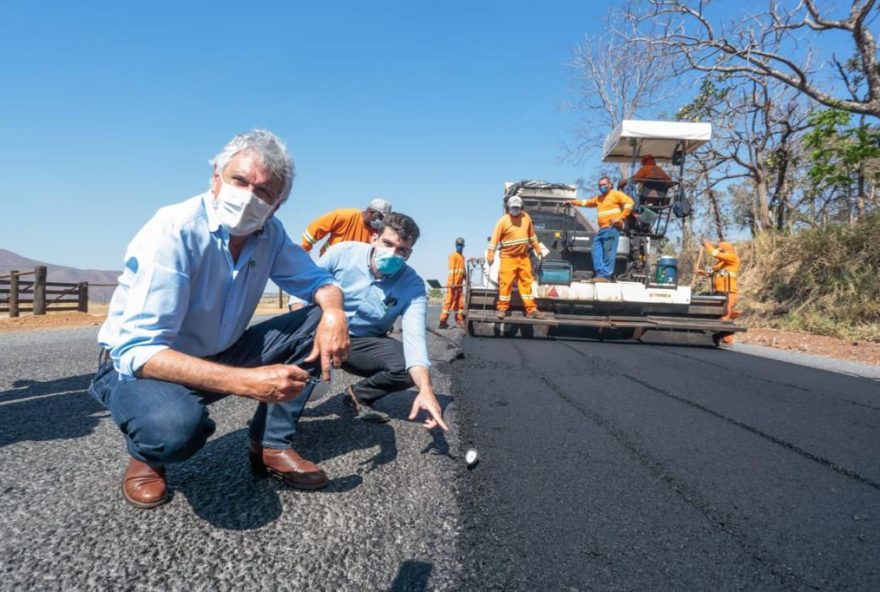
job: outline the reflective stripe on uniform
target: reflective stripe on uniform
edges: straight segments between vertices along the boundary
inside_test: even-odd
[[[506,302],[510,301],[511,297],[512,296],[508,296],[500,295],[498,297],[499,301]]]
[[[316,240],[308,231],[304,231],[302,234],[302,238],[311,245],[315,244]]]
[[[502,247],[523,244],[528,244],[531,239],[527,238],[520,239],[509,241],[502,241],[498,244]]]

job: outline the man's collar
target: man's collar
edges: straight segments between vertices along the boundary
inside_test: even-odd
[[[203,205],[205,209],[207,218],[209,231],[213,233],[218,231],[220,228],[219,218],[216,211],[214,196],[209,190],[203,194]]]

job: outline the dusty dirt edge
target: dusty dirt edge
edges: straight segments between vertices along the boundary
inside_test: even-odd
[[[880,365],[880,343],[837,338],[769,328],[749,328],[747,333],[737,334],[737,342],[763,346],[781,350],[798,352],[873,365]],[[55,313],[37,317],[30,315],[17,318],[0,317],[0,334],[17,331],[48,330],[101,325],[106,318],[106,314],[90,314],[74,312]],[[277,314],[284,311],[275,308],[259,308],[256,314]]]

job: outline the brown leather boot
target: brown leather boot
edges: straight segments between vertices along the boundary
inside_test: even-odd
[[[165,469],[161,467],[153,467],[131,457],[123,479],[122,490],[125,501],[138,508],[145,509],[153,508],[168,501],[168,497],[165,478]]]
[[[328,478],[325,472],[316,464],[303,458],[293,448],[281,449],[264,448],[252,440],[250,446],[249,457],[252,471],[256,474],[263,476],[268,476],[281,481],[291,487],[304,490],[313,490],[323,488],[328,483]]]

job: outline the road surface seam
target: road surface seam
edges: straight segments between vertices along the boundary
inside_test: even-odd
[[[857,406],[870,409],[876,411],[880,411],[880,407],[876,407],[858,402],[823,391],[819,392],[815,391],[796,385],[784,382],[779,382],[774,380],[753,375],[739,370],[734,371],[722,365],[683,354],[679,352],[670,351],[658,348],[654,348],[655,351],[695,361],[721,369],[729,373],[757,380],[798,390],[812,394],[831,398]],[[862,378],[855,375],[849,375],[858,378]]]
[[[652,474],[665,483],[689,506],[694,508],[716,528],[727,535],[741,547],[746,554],[758,564],[766,567],[772,575],[780,579],[780,583],[786,587],[793,586],[797,589],[805,586],[818,591],[820,587],[805,581],[782,561],[776,558],[772,552],[751,542],[735,530],[728,526],[722,516],[714,516],[710,503],[702,499],[697,490],[692,490],[673,476],[672,471],[662,462],[628,438],[624,431],[607,418],[587,407],[583,407],[569,396],[564,390],[539,370],[529,365],[528,359],[515,341],[511,341],[512,345],[522,360],[522,367],[527,368],[544,382],[558,396],[606,432],[627,450]],[[559,343],[575,352],[583,358],[587,355],[560,341]]]
[[[792,443],[765,432],[755,427],[725,415],[699,403],[664,390],[631,375],[621,372],[621,376],[659,394],[680,402],[709,414],[733,425],[746,430],[818,464],[862,484],[866,485],[880,491],[880,483],[862,475],[850,469],[841,466],[829,459],[815,454]],[[564,346],[582,357],[587,358],[586,354],[571,346],[566,343],[559,342]]]
[[[845,468],[826,458],[819,456],[792,443],[767,433],[757,428],[713,410],[701,404],[668,392],[629,375],[623,374],[624,377],[653,391],[688,405],[750,432],[821,465],[862,484],[867,485],[880,491],[880,483],[862,475],[850,469]]]

